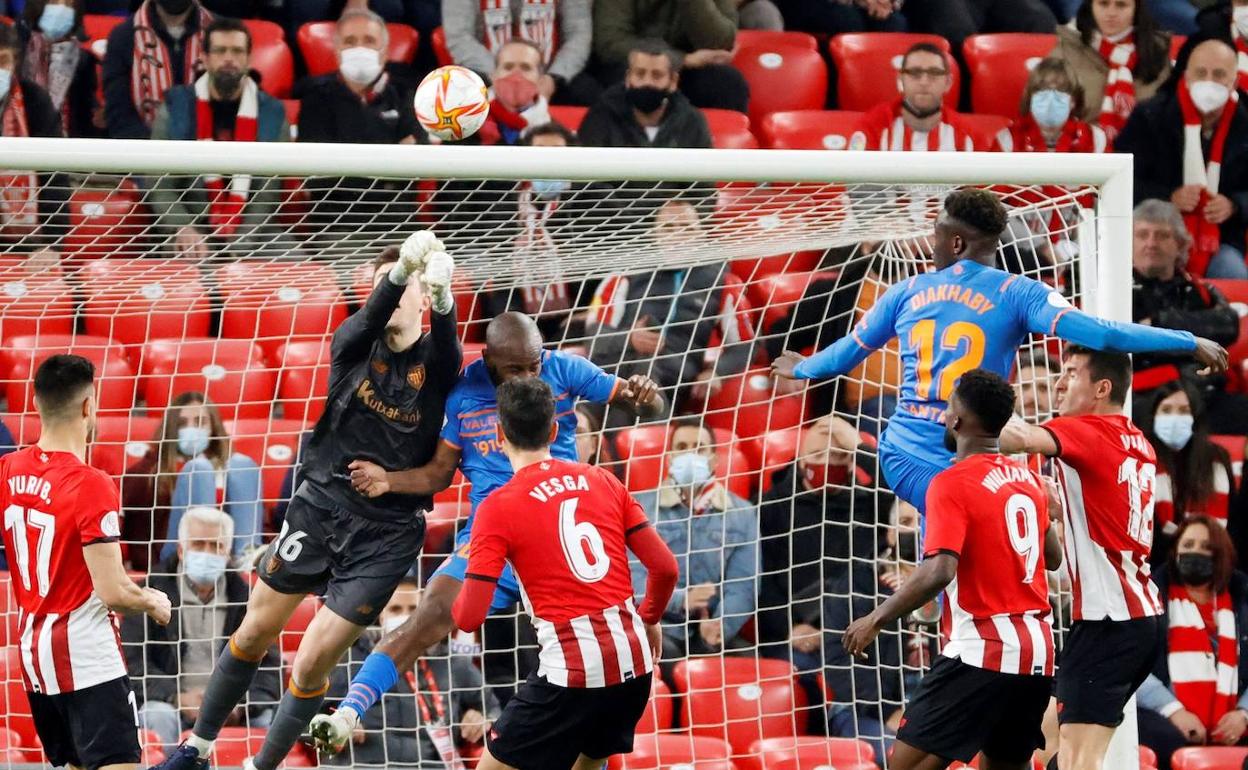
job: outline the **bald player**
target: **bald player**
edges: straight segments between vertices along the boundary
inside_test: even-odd
[[[577,461],[575,403],[578,398],[597,403],[629,402],[641,414],[661,414],[664,404],[656,383],[642,374],[624,380],[607,373],[583,357],[556,350],[547,352],[535,321],[523,314],[509,311],[494,318],[487,327],[483,358],[467,367],[448,399],[441,443],[432,461],[421,467],[391,473],[362,459],[350,465],[356,490],[369,497],[391,493],[433,495],[449,486],[458,467],[470,482],[472,514],[456,539],[455,550],[433,574],[416,613],[402,626],[384,636],[353,680],[346,697],[335,714],[318,716],[312,723],[312,733],[321,751],[340,752],[362,716],[430,646],[447,637],[454,627],[451,609],[465,579],[473,519],[477,507],[488,495],[511,479],[514,472],[498,441],[496,387],[513,379],[536,377],[546,381],[555,395],[557,432],[549,450],[555,459]],[[509,608],[521,599],[519,587],[510,567],[500,577],[492,604],[493,611]]]

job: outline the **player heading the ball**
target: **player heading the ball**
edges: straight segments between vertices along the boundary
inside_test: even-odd
[[[644,511],[615,476],[596,466],[554,459],[548,447],[557,434],[552,388],[538,378],[514,379],[498,387],[500,443],[516,474],[477,508],[465,585],[452,608],[456,624],[462,631],[476,631],[488,615],[497,580],[507,562],[514,568],[540,647],[538,668],[519,689],[490,730],[479,770],[554,770],[560,768],[598,770],[609,755],[632,752],[635,727],[650,697],[652,673],[661,649],[660,619],[676,584],[679,570],[674,556],[650,524]],[[630,549],[648,570],[645,598],[639,609],[634,604],[628,556]]]
[[[1190,353],[1211,371],[1223,371],[1227,364],[1227,352],[1215,342],[1184,332],[1097,319],[1074,308],[1059,292],[1038,281],[996,268],[1000,238],[1007,225],[1007,212],[996,195],[989,190],[966,188],[949,193],[935,225],[933,244],[934,271],[911,277],[892,285],[848,335],[808,359],[788,350],[773,362],[773,373],[792,379],[823,379],[844,374],[895,337],[900,337],[903,378],[898,406],[879,443],[879,460],[889,486],[905,500],[924,512],[928,485],[953,457],[943,446],[946,402],[960,376],[978,367],[1008,378],[1018,349],[1031,333],[1051,335],[1094,349],[1134,353],[1155,352]]]

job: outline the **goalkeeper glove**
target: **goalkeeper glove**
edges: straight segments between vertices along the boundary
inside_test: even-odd
[[[451,287],[454,265],[452,257],[444,251],[439,250],[428,253],[423,274],[421,279],[426,291],[431,298],[433,310],[440,315],[444,315],[450,312],[453,306],[453,298]]]
[[[431,230],[420,230],[409,236],[400,248],[399,259],[391,269],[389,275],[390,281],[396,285],[405,285],[411,276],[420,276],[425,270],[429,255],[433,252],[444,252],[444,247]]]

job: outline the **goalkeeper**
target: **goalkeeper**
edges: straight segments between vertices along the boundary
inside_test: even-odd
[[[950,465],[953,453],[944,446],[946,402],[962,373],[979,367],[1008,378],[1018,348],[1031,333],[1055,336],[1094,349],[1129,353],[1164,352],[1191,354],[1210,371],[1223,371],[1227,365],[1227,353],[1218,343],[1188,333],[1098,319],[1076,310],[1060,293],[1035,280],[995,268],[1000,237],[1007,227],[1007,213],[996,195],[987,190],[966,188],[949,193],[935,225],[932,254],[936,270],[909,278],[892,286],[846,337],[808,359],[787,350],[772,363],[773,374],[792,379],[822,379],[844,374],[894,337],[901,337],[900,353],[904,370],[899,402],[879,445],[880,466],[889,485],[897,495],[925,513],[926,490],[933,477]]]
[[[417,557],[424,538],[424,512],[433,506],[427,495],[390,493],[370,498],[353,491],[348,463],[358,457],[393,469],[430,461],[437,447],[448,395],[457,378],[462,358],[450,286],[454,264],[432,232],[422,230],[409,237],[400,249],[388,248],[374,262],[374,289],[364,306],[333,333],[329,399],[307,445],[302,482],[293,495],[282,530],[258,563],[259,578],[240,626],[222,650],[206,688],[192,734],[159,768],[182,770],[206,766],[218,733],[247,690],[262,658],[306,593],[325,593],[325,607],[315,615],[299,646],[289,683],[258,753],[243,764],[250,770],[275,770],[322,705],[332,669],[367,626],[371,625]],[[432,305],[431,333],[421,334],[421,316]]]

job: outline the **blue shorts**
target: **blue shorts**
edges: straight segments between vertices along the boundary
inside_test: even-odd
[[[897,497],[913,505],[923,516],[926,512],[926,496],[928,488],[935,476],[947,468],[948,464],[940,466],[919,458],[885,440],[879,444],[878,455],[881,469],[886,481]]]
[[[467,527],[457,535],[454,552],[444,560],[431,577],[446,576],[463,583],[467,568],[471,530]],[[521,599],[520,588],[510,564],[506,564],[498,581],[491,606],[491,612],[507,611]]]

